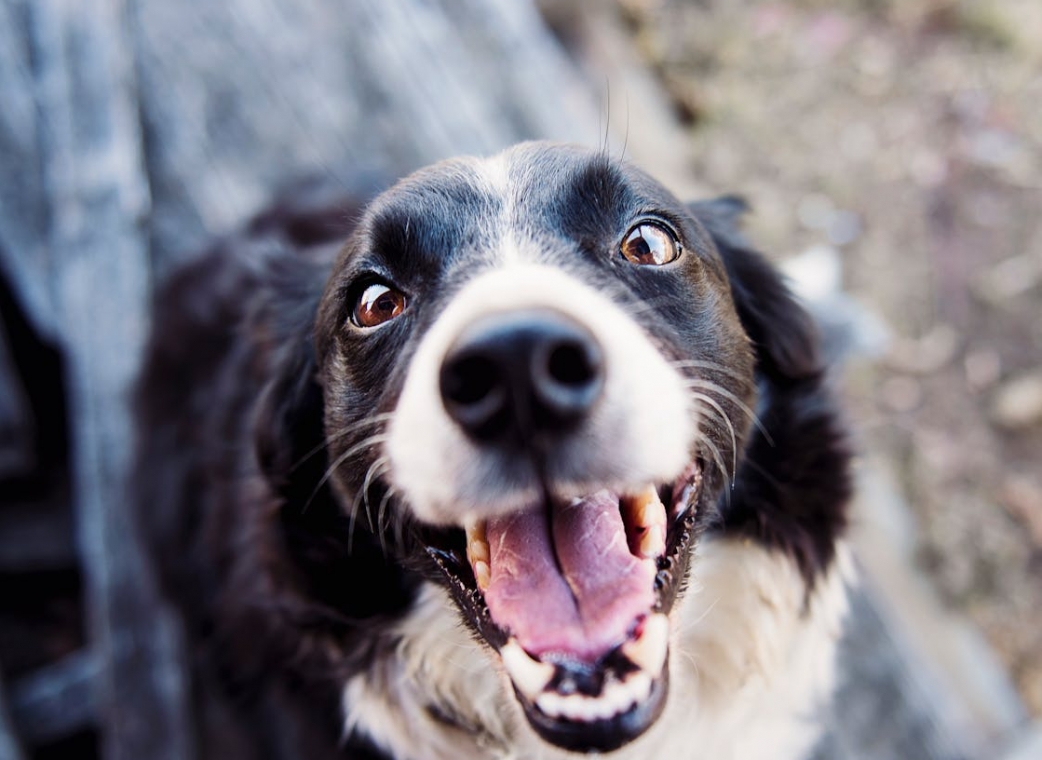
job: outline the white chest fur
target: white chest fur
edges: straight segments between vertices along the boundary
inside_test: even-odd
[[[646,735],[609,757],[613,760],[635,760],[656,757],[726,760],[794,760],[805,756],[817,740],[834,681],[835,653],[846,608],[846,583],[850,576],[845,551],[807,600],[805,584],[790,559],[751,542],[705,539],[697,552],[687,593],[674,612],[674,635],[671,643],[670,692],[663,716]],[[350,680],[344,687],[345,730],[362,732],[400,760],[551,760],[577,757],[545,745],[529,728],[494,658],[465,631],[444,591],[432,585],[424,589],[416,609],[402,625],[395,655],[375,661],[369,671]]]

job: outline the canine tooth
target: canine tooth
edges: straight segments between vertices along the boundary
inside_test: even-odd
[[[658,525],[653,525],[646,528],[643,534],[639,538],[637,554],[642,558],[647,559],[653,559],[658,557],[665,553],[665,532],[663,527]]]
[[[471,562],[480,561],[488,562],[490,558],[490,548],[488,542],[473,541],[468,544],[467,550],[468,556]]]
[[[542,698],[544,690],[551,680],[554,674],[554,668],[551,664],[541,662],[533,658],[519,645],[515,639],[511,638],[500,650],[500,655],[507,671],[514,684],[523,695],[530,700],[535,700],[540,697],[537,703],[544,712],[549,712],[542,707]]]
[[[485,521],[477,521],[466,526],[467,552],[468,559],[471,565],[479,590],[486,591],[490,582],[490,548],[487,541],[486,526]]]
[[[629,641],[622,645],[621,652],[645,673],[652,677],[656,676],[661,672],[665,662],[668,646],[669,624],[668,617],[660,612],[647,617],[644,622],[641,634],[637,639]]]
[[[486,524],[483,520],[466,525],[467,553],[471,562],[479,560],[489,562],[490,551],[487,539]]]
[[[486,561],[478,560],[473,563],[473,570],[479,590],[483,592],[487,590],[490,584],[491,578],[490,566]]]
[[[666,525],[665,509],[655,488],[649,485],[637,494],[625,497],[624,503],[628,513],[629,521],[634,527],[643,528],[655,525]]]
[[[644,526],[665,526],[667,521],[666,518],[665,508],[656,490],[652,488],[650,489],[650,497],[642,504],[640,512],[640,524]]]

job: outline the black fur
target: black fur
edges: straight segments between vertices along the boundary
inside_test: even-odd
[[[723,530],[743,534],[791,553],[810,586],[834,559],[835,539],[846,528],[847,512],[836,505],[845,505],[852,491],[848,470],[850,455],[845,429],[826,389],[826,369],[819,348],[819,337],[812,319],[795,301],[776,271],[758,254],[751,250],[735,227],[746,207],[743,201],[732,197],[690,205],[691,211],[710,232],[726,266],[739,317],[756,350],[760,402],[757,412],[759,423],[752,431],[730,500],[722,504]]]
[[[135,487],[142,525],[153,548],[165,589],[184,615],[193,651],[197,722],[204,756],[217,758],[376,757],[357,737],[340,742],[339,686],[388,646],[389,624],[407,613],[428,567],[407,557],[416,539],[404,515],[397,515],[396,533],[381,522],[382,485],[360,492],[372,452],[365,448],[344,458],[368,434],[364,431],[326,442],[326,429],[340,430],[392,409],[416,341],[467,278],[490,263],[472,252],[495,242],[481,220],[498,212],[495,199],[479,190],[465,171],[434,170],[398,186],[372,206],[356,229],[350,221],[359,206],[352,198],[314,208],[282,204],[260,216],[243,234],[225,241],[167,282],[157,299],[155,327],[136,401],[141,433]],[[741,363],[748,347],[738,336],[744,330],[755,352],[761,428],[750,428],[732,491],[720,499],[720,530],[738,533],[791,554],[810,584],[828,567],[845,520],[848,452],[827,390],[813,326],[771,267],[742,240],[734,227],[743,206],[731,198],[684,208],[642,174],[623,170],[602,156],[589,159],[537,153],[524,183],[526,207],[546,228],[547,256],[631,304],[655,305],[644,326],[667,353],[681,335],[703,342],[719,361]],[[637,272],[605,258],[636,210],[654,208],[680,230],[689,247],[681,276]],[[365,342],[343,329],[352,298],[373,278],[392,281],[431,304]],[[732,298],[741,326],[713,323],[715,299]],[[573,241],[581,257],[557,255],[563,241]],[[731,404],[730,417],[741,421],[744,413]],[[338,479],[326,477],[335,459]],[[364,500],[352,521],[351,508]]]

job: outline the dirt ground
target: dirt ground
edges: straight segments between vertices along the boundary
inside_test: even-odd
[[[935,581],[945,602],[969,616],[992,641],[1033,714],[1042,716],[1042,166],[1042,4],[1035,0],[865,0],[762,2],[751,0],[617,0],[638,47],[667,88],[696,145],[694,173],[711,188],[743,193],[754,206],[748,233],[765,249],[785,255],[824,245],[839,252],[846,289],[886,323],[892,340],[882,356],[850,365],[845,385],[863,448],[887,460],[915,514],[919,532],[918,560]]]

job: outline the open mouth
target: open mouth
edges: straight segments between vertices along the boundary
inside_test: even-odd
[[[618,493],[605,489],[562,503],[541,502],[433,539],[426,549],[448,578],[454,597],[480,635],[498,652],[528,721],[545,740],[564,748],[586,752],[615,750],[638,736],[653,724],[663,708],[668,687],[669,614],[686,572],[688,554],[695,535],[702,496],[702,466],[696,459],[673,483],[646,486],[634,492]]]

